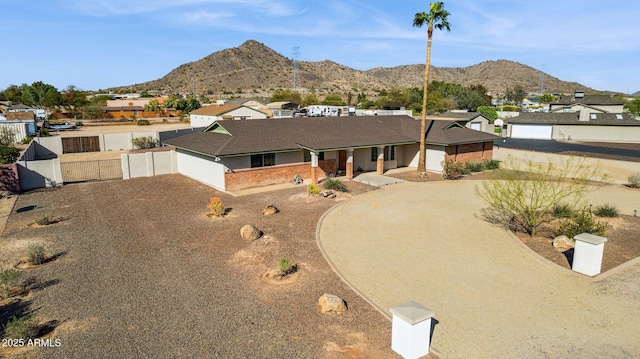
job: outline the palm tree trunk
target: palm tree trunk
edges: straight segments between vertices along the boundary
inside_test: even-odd
[[[426,153],[425,142],[427,102],[428,90],[429,69],[430,65],[430,59],[432,36],[432,30],[429,26],[428,32],[428,36],[425,73],[423,93],[422,118],[421,119],[420,146],[419,161],[417,171],[420,172],[425,172],[426,168]]]

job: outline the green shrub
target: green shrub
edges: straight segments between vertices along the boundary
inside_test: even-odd
[[[40,132],[40,136],[43,137],[49,137],[51,136],[48,129],[43,127],[44,128],[41,128]]]
[[[452,160],[447,159],[444,164],[444,168],[443,175],[444,178],[452,180],[456,180],[460,178],[469,173],[465,166],[459,162],[456,162]]]
[[[45,262],[45,249],[43,245],[39,243],[34,243],[29,245],[27,249],[28,261],[31,265],[39,265]]]
[[[485,170],[485,168],[484,163],[478,162],[466,162],[464,166],[467,171],[472,172],[481,172]]]
[[[573,209],[570,205],[564,204],[557,204],[553,209],[553,216],[556,218],[570,218],[572,217],[574,213]]]
[[[348,190],[344,184],[343,182],[342,182],[338,179],[332,178],[328,178],[323,182],[323,186],[325,189],[338,191],[343,192],[348,192]]]
[[[499,169],[500,167],[500,162],[499,160],[491,159],[490,160],[486,160],[482,163],[484,163],[484,167],[488,170],[492,170]]]
[[[76,121],[75,124],[76,126],[81,127],[83,126],[83,122],[81,121]]]
[[[595,214],[600,217],[608,217],[610,218],[619,216],[618,215],[618,211],[616,207],[608,204],[604,204],[603,206],[600,206],[596,208]]]
[[[133,145],[139,149],[147,149],[156,147],[158,143],[158,141],[151,136],[145,136],[141,137],[137,137],[132,140]]]
[[[137,120],[137,125],[139,126],[143,126],[150,125],[150,121],[146,119],[139,119],[141,120]]]
[[[6,146],[0,145],[0,164],[10,164],[16,162],[20,154],[20,150],[16,148],[16,147],[12,145]]]
[[[309,195],[316,195],[320,192],[318,186],[315,184],[310,184],[307,188],[306,193]]]
[[[31,138],[29,137],[24,137],[21,141],[22,144],[29,144],[31,142]]]
[[[1,271],[0,272],[0,299],[7,299],[10,295],[11,289],[15,287],[18,283],[20,276],[21,278],[22,272],[15,269],[6,269]]]
[[[633,188],[640,188],[640,173],[635,173],[628,176],[629,186]]]
[[[278,262],[277,264],[277,268],[279,272],[282,276],[286,275],[292,272],[294,268],[294,266],[292,262],[287,258],[286,257],[282,257]]]
[[[4,332],[4,337],[14,339],[34,339],[38,334],[40,329],[33,313],[29,313],[29,314],[21,316],[20,318],[14,317],[6,324]]]
[[[39,225],[45,226],[51,224],[58,222],[56,218],[53,213],[47,212],[36,217],[35,222]]]
[[[582,233],[588,233],[601,236],[605,235],[606,224],[601,223],[595,219],[593,217],[592,213],[588,210],[580,210],[573,218],[563,220],[553,231],[554,236],[565,235],[570,238]]]

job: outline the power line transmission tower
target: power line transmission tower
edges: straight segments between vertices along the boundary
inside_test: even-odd
[[[292,89],[299,89],[301,85],[300,86],[299,70],[299,66],[298,62],[300,54],[299,50],[299,46],[297,46],[292,48],[293,52],[292,53]]]
[[[545,77],[545,73],[547,64],[543,64],[541,68],[540,75],[540,86],[539,90],[541,96],[542,95],[545,93],[545,83],[544,85]]]

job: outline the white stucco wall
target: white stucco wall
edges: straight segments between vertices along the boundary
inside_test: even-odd
[[[191,127],[193,128],[202,127],[206,127],[210,125],[221,118],[217,117],[218,116],[190,114],[190,119]]]
[[[54,158],[56,159],[33,161],[18,161],[18,168],[21,190],[27,190],[54,186],[63,184],[62,173],[59,158]]]
[[[555,125],[553,131],[553,139],[562,140],[567,140],[570,136],[572,140],[585,141],[623,142],[627,142],[640,143],[640,126],[603,126],[575,125],[571,126],[567,125]]]
[[[225,191],[225,180],[224,176],[225,170],[225,166],[218,162],[211,161],[206,159],[183,153],[177,153],[178,173],[215,188],[222,191]]]
[[[37,137],[33,140],[37,142],[41,145],[56,154],[63,154],[62,140],[60,136],[52,136],[50,137]]]
[[[398,163],[402,166],[406,166],[414,168],[417,168],[419,159],[419,144],[411,144],[402,146],[403,157],[403,161]]]

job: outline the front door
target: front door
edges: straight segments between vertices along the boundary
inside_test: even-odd
[[[346,171],[346,167],[347,151],[345,150],[341,150],[339,151],[338,152],[338,161],[337,170],[340,171]]]

